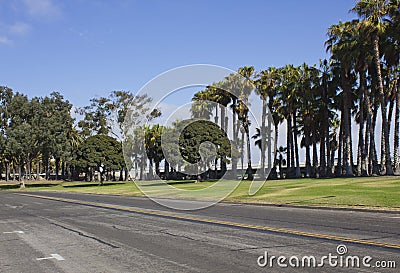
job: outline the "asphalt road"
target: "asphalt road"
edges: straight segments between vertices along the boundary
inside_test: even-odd
[[[65,193],[29,193],[36,197],[7,192],[0,192],[0,272],[188,272],[399,272],[400,262],[400,214],[345,211],[233,204],[223,203],[205,209],[185,212],[170,210],[144,198],[135,198]],[[308,268],[307,258],[302,265],[303,257],[315,257],[317,267],[321,265],[322,256],[330,256],[333,267],[325,257],[323,268]],[[352,260],[345,260],[350,256],[358,256],[360,267],[352,267]],[[338,253],[338,245],[347,246],[347,253]],[[264,253],[268,254],[268,263],[264,268],[257,264],[266,262]],[[377,268],[378,264],[393,267],[395,262],[397,268]],[[284,256],[279,263],[270,256]],[[371,256],[371,260],[365,260],[365,266],[361,260],[366,256]]]

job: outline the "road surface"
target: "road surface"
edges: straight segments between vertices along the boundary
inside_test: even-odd
[[[0,192],[0,272],[181,272],[366,272],[397,272],[400,265],[400,214],[346,211],[221,203],[206,209],[182,212],[165,208],[145,198],[140,198],[64,193],[24,193]],[[345,259],[349,256],[357,256],[360,262],[359,267],[350,260]],[[327,258],[322,261],[322,256],[331,256],[332,267]],[[317,268],[313,268],[311,257],[315,257]],[[362,263],[364,256],[372,256],[370,260]],[[278,255],[283,257],[278,265]],[[383,266],[391,268],[377,268]]]

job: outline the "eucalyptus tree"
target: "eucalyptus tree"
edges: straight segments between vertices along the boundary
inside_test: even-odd
[[[21,182],[21,187],[24,187],[23,177],[25,165],[29,160],[30,154],[30,148],[33,144],[32,128],[29,122],[29,99],[24,95],[16,92],[12,97],[8,104],[8,110],[9,112],[6,130],[7,142],[6,151],[9,161],[13,162],[14,174],[14,180],[15,178],[15,169],[18,168],[18,178]]]
[[[80,114],[84,116],[83,120],[79,121],[78,125],[81,129],[86,137],[97,134],[108,135],[112,130],[109,120],[111,113],[112,109],[114,109],[114,105],[110,99],[105,97],[98,98],[93,98],[90,100],[91,104],[79,109]]]
[[[59,179],[59,173],[60,163],[66,161],[69,156],[69,146],[68,137],[73,127],[74,120],[71,115],[72,104],[67,100],[58,92],[52,92],[49,97],[45,97],[41,99],[41,111],[40,109],[41,116],[39,120],[39,127],[41,138],[40,139],[43,161],[46,171],[46,178],[49,179],[49,159],[54,157],[55,163],[55,169],[56,179]]]
[[[0,166],[3,166],[5,170],[5,178],[7,182],[9,178],[9,162],[10,164],[9,158],[6,153],[7,141],[7,137],[6,130],[8,126],[9,122],[9,117],[10,113],[8,109],[8,106],[11,101],[14,94],[13,93],[12,89],[5,86],[0,86],[0,144],[1,142],[0,151]],[[0,177],[2,173],[2,168],[0,167]]]

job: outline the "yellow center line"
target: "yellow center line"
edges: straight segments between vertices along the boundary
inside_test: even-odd
[[[400,249],[400,245],[373,241],[368,240],[351,238],[339,236],[306,232],[265,226],[261,226],[234,222],[203,218],[186,216],[179,215],[167,212],[163,212],[146,209],[142,209],[102,203],[92,202],[70,199],[36,195],[17,193],[19,195],[50,200],[90,206],[131,212],[144,214],[152,216],[159,216],[189,221],[193,221],[201,223],[209,223],[231,227],[238,227],[252,230],[265,231],[277,233],[293,235],[306,237],[320,239],[354,243],[358,244],[396,249]]]

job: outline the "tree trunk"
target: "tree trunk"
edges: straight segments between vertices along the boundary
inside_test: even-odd
[[[260,177],[261,179],[265,179],[265,157],[266,139],[266,127],[265,129],[266,121],[266,111],[267,105],[266,98],[263,98],[262,103],[262,114],[261,133],[261,168]]]
[[[170,177],[169,176],[169,164],[167,160],[165,160],[164,165],[164,172],[165,178],[167,181]]]
[[[338,154],[338,159],[336,168],[335,173],[336,176],[341,176],[342,174],[342,164],[343,146],[343,110],[341,113],[341,119],[339,131],[339,135]]]
[[[129,177],[129,172],[126,166],[124,170],[125,170],[124,182],[125,181],[127,181]]]
[[[59,178],[59,172],[60,162],[60,158],[57,157],[55,161],[55,170],[56,174],[55,179],[58,180]]]
[[[234,147],[238,149],[238,133],[236,125],[236,114],[234,110],[232,112],[232,121],[233,139],[233,143]],[[232,170],[232,177],[235,181],[237,178],[237,168],[238,158],[234,157],[233,156],[231,160]],[[233,104],[233,107],[235,107],[235,104]],[[215,171],[216,173],[216,169],[215,167]]]
[[[269,174],[271,171],[273,167],[274,163],[272,162],[273,158],[272,145],[271,140],[272,142],[272,121],[270,115],[268,118],[266,134],[266,140],[267,148],[266,146],[268,159],[267,162],[268,174],[265,173],[265,169],[264,170],[264,174],[268,179]],[[265,168],[265,166],[263,167]],[[275,175],[274,177],[276,177]]]
[[[314,178],[319,176],[319,173],[317,169],[318,163],[318,158],[317,145],[316,141],[313,136],[312,142],[313,146],[313,160],[312,177]]]
[[[310,147],[309,142],[310,144],[310,137],[308,131],[305,136],[306,140],[306,147],[305,145],[306,151],[306,161],[305,176],[306,178],[310,177],[311,167],[311,162]]]
[[[397,174],[400,170],[399,167],[400,167],[399,160],[399,148],[400,142],[399,144],[400,124],[400,83],[399,85],[397,81],[396,103],[395,118],[394,141],[394,168]]]
[[[273,150],[274,156],[273,163],[273,167],[271,171],[273,171],[274,172],[273,177],[277,177],[276,167],[277,159],[278,142],[279,132],[279,126],[278,124],[274,124],[275,128],[274,146]],[[282,173],[281,166],[280,168],[280,173]]]
[[[389,141],[389,135],[387,117],[386,115],[387,113],[386,103],[382,78],[379,48],[379,37],[377,31],[375,31],[373,37],[374,61],[377,77],[378,82],[379,92],[381,107],[382,123],[382,127],[384,135],[385,142],[384,148],[385,164],[386,170],[385,175],[394,175],[393,171],[391,161]]]
[[[299,155],[298,140],[297,121],[297,109],[295,109],[293,113],[293,135],[294,139],[295,157],[296,162],[295,177],[300,179],[301,175],[299,160]]]
[[[365,130],[364,147],[362,148],[361,163],[361,173],[365,172],[365,175],[368,176],[371,172],[369,167],[367,167],[367,164],[369,160],[369,146],[370,138],[369,131],[372,125],[372,115],[373,115],[367,86],[366,71],[366,67],[360,74],[360,82],[363,94],[363,109],[365,106],[367,115],[366,117],[367,129]]]
[[[10,171],[10,166],[9,162],[6,162],[5,165],[6,178],[5,179],[7,183],[9,181]]]
[[[363,95],[364,91],[364,87],[362,83],[361,84],[362,80],[360,80],[359,101],[359,138],[357,156],[357,174],[360,176],[365,176],[366,174],[365,164],[365,160],[364,153],[365,155],[364,146],[364,100]]]
[[[249,129],[248,120],[247,120],[246,121],[245,128],[247,147],[247,159],[248,165],[247,170],[248,176],[248,180],[252,181],[254,177],[253,176],[252,166],[251,157],[251,146]],[[247,116],[246,118],[247,119]]]
[[[326,144],[325,131],[325,127],[326,126],[322,125],[322,130],[320,140],[320,159],[319,176],[322,178],[326,177],[326,149],[325,151]],[[327,115],[325,119],[324,117],[324,120],[328,119]]]
[[[342,76],[343,98],[343,110],[342,108],[343,116],[342,122],[343,124],[343,176],[353,176],[351,158],[351,138],[350,115],[350,108],[351,92],[351,88],[349,84],[349,71],[343,68],[341,69]]]
[[[291,125],[290,116],[288,116],[286,120],[287,122],[287,130],[286,134],[287,138],[286,141],[287,153],[286,172],[286,178],[289,178],[291,175],[291,170],[290,172],[291,166],[291,129]]]
[[[376,105],[375,108],[373,112],[372,123],[372,125],[370,129],[370,135],[369,140],[370,138],[370,164],[372,167],[371,173],[372,175],[376,175],[379,174],[378,162],[377,157],[375,141],[375,130],[376,126],[377,112],[378,108]]]

